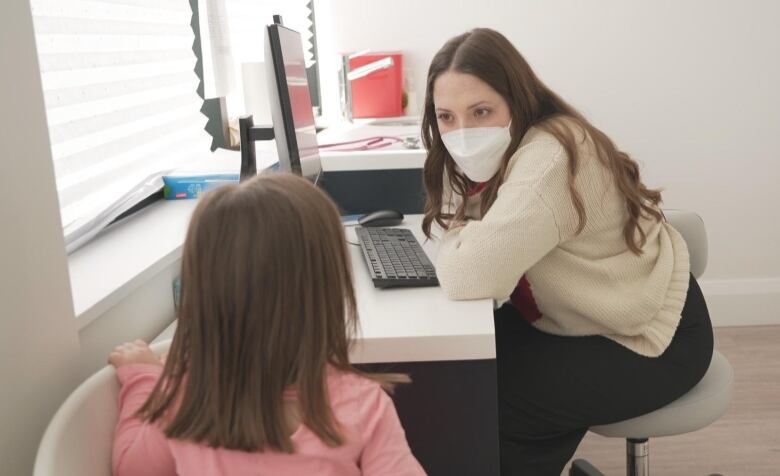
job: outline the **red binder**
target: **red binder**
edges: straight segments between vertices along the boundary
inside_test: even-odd
[[[403,85],[402,52],[372,52],[367,54],[358,56],[349,60],[350,70],[354,70],[357,68],[390,56],[393,60],[393,65],[387,69],[376,71],[366,76],[351,81],[352,97],[352,112],[354,118],[387,117],[403,116]]]

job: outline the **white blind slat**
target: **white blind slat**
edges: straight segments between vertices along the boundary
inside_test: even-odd
[[[156,6],[138,6],[132,2],[113,3],[100,0],[33,0],[30,5],[34,17],[49,17],[63,19],[79,19],[136,22],[147,24],[167,24],[176,25],[181,24],[182,15],[191,15],[189,4],[186,0],[179,1],[178,8],[170,8],[174,5],[169,4],[168,8]]]
[[[118,52],[142,50],[147,51],[163,51],[187,49],[192,47],[192,38],[184,36],[148,36],[91,35],[87,36],[69,35],[40,35],[37,44],[39,54],[87,54],[105,52]]]
[[[79,136],[91,134],[105,128],[113,127],[129,121],[139,120],[150,117],[165,111],[190,105],[191,98],[188,94],[178,96],[172,96],[163,100],[118,110],[110,110],[102,114],[71,121],[51,126],[49,130],[52,144],[57,144]]]
[[[203,145],[208,152],[209,140],[204,141],[187,134],[180,133],[171,135],[161,140],[155,141],[153,151],[148,147],[143,147],[136,150],[128,151],[125,155],[114,158],[110,164],[100,164],[81,174],[78,178],[78,184],[86,193],[75,193],[71,183],[64,193],[71,194],[68,207],[77,202],[82,202],[82,207],[96,200],[91,196],[99,192],[114,196],[119,196],[127,192],[132,187],[120,188],[115,186],[107,187],[102,185],[108,178],[114,185],[120,181],[125,181],[129,178],[136,181],[155,171],[160,172],[170,170],[196,158],[201,158],[209,152],[203,153]],[[158,156],[159,152],[165,152],[168,158],[164,167],[160,167]],[[105,205],[98,201],[94,204],[98,209]]]
[[[72,97],[63,92],[61,96],[51,95],[51,102],[56,105],[48,110],[51,115],[49,120],[51,124],[58,124],[69,121],[98,115],[109,111],[121,109],[162,100],[175,95],[180,95],[192,88],[197,88],[198,81],[185,74],[180,76],[168,78],[170,82],[159,84],[158,80],[146,88],[136,88],[141,81],[136,81],[131,85],[126,85],[124,91],[114,96],[100,97],[93,97],[82,103],[72,101]]]
[[[140,132],[152,131],[165,125],[186,117],[190,117],[192,113],[192,107],[188,104],[182,107],[133,121],[127,122],[115,127],[105,128],[99,131],[72,138],[52,145],[52,153],[55,161],[67,156],[93,149],[116,140],[129,138]]]
[[[36,21],[37,35],[62,34],[72,34],[75,30],[85,34],[126,35],[134,35],[185,36],[191,33],[191,27],[188,31],[188,26],[179,24],[130,22],[123,20],[98,20],[77,18],[38,17]]]
[[[115,197],[120,197],[132,191],[133,183],[128,186],[125,181],[129,180],[137,183],[154,173],[164,174],[188,162],[202,158],[211,154],[202,150],[204,146],[208,152],[209,140],[203,141],[190,135],[182,134],[174,134],[162,141],[155,141],[155,150],[144,148],[128,152],[127,156],[115,158],[110,167],[95,167],[90,171],[90,175],[79,177],[79,187],[86,193],[75,193],[72,186],[62,193],[69,196],[69,203],[64,209],[71,210],[71,205],[81,203],[77,208],[95,206],[98,211],[111,201],[101,202],[95,198],[97,193]],[[165,152],[167,156],[165,167],[161,167],[157,156],[161,152]],[[107,179],[112,180],[112,188],[103,186]],[[118,186],[121,180],[126,186]]]
[[[195,61],[192,51],[184,50],[173,50],[161,51],[136,51],[114,52],[96,52],[90,53],[88,67],[83,61],[74,59],[72,55],[64,54],[39,54],[39,62],[43,74],[55,71],[67,71],[86,67],[91,68],[137,64],[158,64],[170,61],[176,61],[188,59]]]
[[[42,75],[43,88],[51,90],[58,88],[76,88],[110,82],[122,77],[126,81],[145,79],[151,80],[160,77],[185,72],[191,72],[194,67],[194,61],[189,58],[184,60],[159,62],[155,64],[132,64],[104,67],[96,67],[89,70],[89,75],[82,70],[69,70],[48,72]]]
[[[63,190],[79,185],[86,179],[95,176],[97,172],[105,171],[130,161],[141,151],[152,151],[156,144],[164,145],[177,137],[196,134],[208,137],[199,127],[193,131],[193,126],[202,124],[201,116],[193,112],[191,115],[129,136],[123,137],[80,153],[65,157],[54,163],[55,169],[62,177],[58,181],[58,189]],[[162,152],[159,159],[162,169],[168,159]]]

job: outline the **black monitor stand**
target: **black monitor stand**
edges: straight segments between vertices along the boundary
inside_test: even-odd
[[[241,153],[241,158],[240,181],[242,182],[258,174],[257,173],[255,141],[264,140],[274,140],[274,130],[272,126],[254,126],[253,115],[248,115],[239,118],[240,147]]]

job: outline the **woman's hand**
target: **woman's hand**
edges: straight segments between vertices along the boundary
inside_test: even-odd
[[[163,362],[149,347],[143,340],[136,340],[135,341],[122,344],[115,348],[108,358],[108,363],[112,365],[116,368],[130,364],[149,364],[162,366]]]

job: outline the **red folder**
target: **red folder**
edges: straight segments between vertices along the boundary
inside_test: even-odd
[[[387,117],[394,117],[403,115],[403,107],[402,103],[403,87],[402,53],[398,52],[383,53],[378,51],[362,55],[349,59],[350,71],[357,68],[390,56],[393,60],[393,65],[387,69],[376,71],[366,76],[351,81],[352,97],[352,114],[354,118]]]

